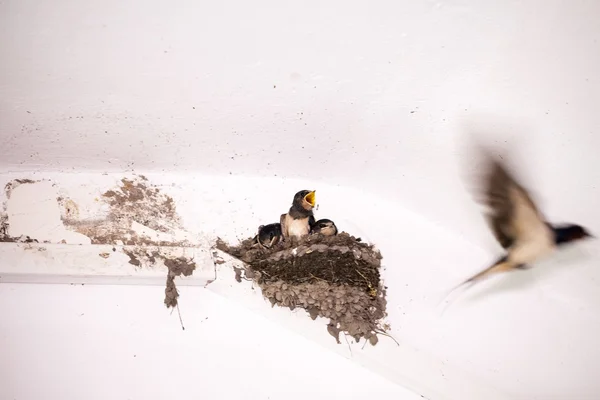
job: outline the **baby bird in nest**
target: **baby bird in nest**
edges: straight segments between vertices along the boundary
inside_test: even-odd
[[[282,214],[280,218],[281,230],[284,240],[291,238],[296,238],[298,239],[309,234],[311,225],[314,223],[313,209],[316,203],[315,191],[303,190],[296,193],[293,200],[292,205],[287,214]]]
[[[281,224],[279,223],[271,223],[273,224],[263,225],[259,226],[258,233],[254,238],[254,243],[258,245],[263,248],[269,249],[276,245],[281,241],[282,237]]]
[[[311,227],[311,234],[321,234],[325,236],[332,236],[337,235],[338,231],[336,226],[332,220],[326,219],[321,219],[314,223]]]
[[[587,238],[593,237],[584,227],[574,224],[555,225],[548,222],[542,214],[526,189],[520,185],[501,163],[488,157],[488,166],[484,196],[484,203],[490,210],[487,216],[488,222],[495,237],[502,247],[506,250],[506,254],[501,257],[491,266],[468,279],[459,286],[469,283],[473,284],[493,274],[502,272],[528,268],[534,263],[550,255],[566,244]]]

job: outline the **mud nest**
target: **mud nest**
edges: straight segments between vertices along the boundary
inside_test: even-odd
[[[246,263],[244,275],[257,283],[263,294],[272,304],[291,308],[304,308],[313,320],[318,316],[330,319],[327,330],[340,344],[339,332],[350,334],[358,343],[362,337],[374,345],[378,342],[377,333],[385,334],[385,327],[381,325],[381,321],[386,315],[385,288],[380,281],[381,254],[371,245],[364,243],[344,232],[334,236],[310,235],[298,241],[283,241],[269,250],[257,246],[252,239],[245,240],[235,247],[218,240],[217,248]],[[237,271],[236,278],[241,281],[241,271]]]

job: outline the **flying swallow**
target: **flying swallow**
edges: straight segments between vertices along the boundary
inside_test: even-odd
[[[260,246],[264,248],[269,249],[279,243],[282,238],[281,223],[271,223],[273,224],[263,225],[259,226],[258,233],[254,238],[254,242]]]
[[[319,233],[325,236],[332,236],[337,235],[338,231],[336,226],[332,220],[326,219],[321,219],[311,224],[311,234],[315,234]]]
[[[517,182],[499,161],[491,160],[489,166],[486,187],[484,195],[484,203],[490,210],[487,216],[488,222],[496,239],[506,251],[505,255],[498,259],[493,265],[468,279],[459,286],[469,283],[473,284],[493,274],[501,272],[528,268],[537,261],[548,256],[565,244],[593,236],[583,227],[572,223],[559,226],[549,223],[542,214],[526,189]]]
[[[302,190],[296,193],[293,200],[292,205],[287,213],[281,215],[280,219],[281,229],[284,240],[291,237],[300,238],[309,234],[311,225],[314,223],[313,209],[316,203],[315,191]]]

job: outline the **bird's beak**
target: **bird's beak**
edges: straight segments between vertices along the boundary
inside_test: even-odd
[[[312,206],[310,207],[315,207],[316,201],[315,192],[317,191],[311,191],[306,195],[304,199]]]

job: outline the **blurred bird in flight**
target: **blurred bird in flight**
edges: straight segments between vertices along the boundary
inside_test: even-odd
[[[487,155],[486,162],[485,186],[483,200],[484,204],[489,208],[487,219],[491,229],[496,239],[507,252],[489,267],[471,277],[459,285],[455,289],[468,283],[473,284],[493,274],[520,269],[526,269],[536,262],[548,256],[561,247],[566,244],[587,238],[593,237],[584,227],[572,223],[557,225],[550,223],[542,214],[526,189],[518,183],[501,162]]]

